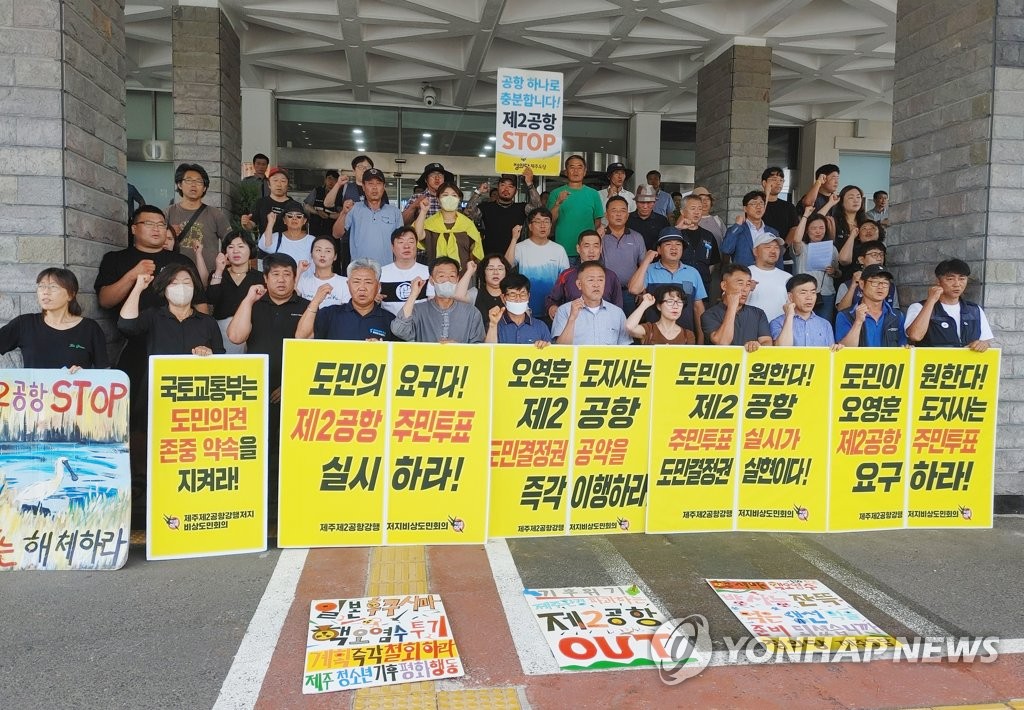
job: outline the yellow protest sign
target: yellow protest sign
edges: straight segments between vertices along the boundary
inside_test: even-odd
[[[828,418],[822,414],[828,400],[831,369],[831,353],[826,348],[793,348],[771,347],[747,354],[743,409],[737,528],[747,530],[797,531],[802,532],[825,531],[827,516],[828,452]]]
[[[573,456],[570,480],[570,534],[605,534],[613,532],[640,532],[644,530],[647,483],[648,449],[651,409],[651,387],[653,383],[653,348],[583,346],[576,349]]]
[[[384,494],[387,478],[386,463],[389,345],[382,343],[318,340],[286,340],[284,350],[281,428],[278,539],[280,547],[301,547],[382,544],[384,534]]]
[[[908,510],[908,527],[992,527],[996,410],[1001,353],[993,348],[981,354],[967,349],[915,348],[913,356],[913,376],[914,404],[911,417]]]
[[[390,468],[386,522],[386,543],[393,544],[483,543],[486,539],[487,527],[489,433],[491,408],[491,348],[470,345],[419,344],[393,346],[389,454]]]
[[[266,403],[267,359],[265,355],[238,356],[152,356],[149,361],[149,413],[147,559],[178,558],[265,550],[267,529],[265,472],[267,431]]]
[[[540,350],[531,345],[516,346],[511,345],[494,348],[493,378],[496,406],[492,406],[492,429],[490,447],[491,479],[489,537],[509,537],[563,534],[566,530],[568,502],[566,488],[572,420],[573,357],[570,349],[553,347]]]
[[[906,438],[909,420],[910,350],[898,348],[846,348],[835,354],[832,387],[831,486],[829,500],[829,531],[846,531],[902,528],[905,524],[904,510],[906,486]]]
[[[738,430],[742,387],[744,378],[744,350],[738,347],[705,348],[697,347],[666,347],[655,349],[655,372],[649,470],[650,480],[646,532],[665,532],[732,530],[734,526],[734,507],[737,479]]]

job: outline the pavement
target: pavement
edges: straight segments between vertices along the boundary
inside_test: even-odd
[[[113,572],[18,572],[0,576],[0,709],[99,708],[536,708],[912,708],[958,706],[1024,709],[1024,660],[1024,516],[997,516],[993,530],[920,530],[822,535],[743,533],[602,536],[493,540],[486,545],[278,550],[255,554],[148,562],[143,547],[134,546],[124,569]],[[706,584],[705,578],[804,578],[820,580],[881,628],[896,636],[998,636],[1000,656],[992,663],[897,663],[882,658],[866,663],[758,663],[747,657],[730,658],[723,638],[744,635],[744,628]],[[319,695],[302,695],[302,668],[310,599],[430,591],[443,599],[467,675],[461,678]],[[698,676],[673,686],[663,684],[655,670],[631,670],[560,673],[522,599],[522,588],[576,587],[637,584],[670,618],[702,613],[707,618],[714,644],[711,665]]]

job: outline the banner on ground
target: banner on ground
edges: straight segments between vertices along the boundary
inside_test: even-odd
[[[669,658],[664,648],[654,637],[658,629],[667,619],[661,610],[637,587],[605,586],[599,587],[544,589],[524,589],[524,595],[561,670],[574,671],[651,667],[658,665],[658,659]]]
[[[0,369],[0,567],[0,571],[25,570],[114,570],[123,566],[127,558],[130,534],[131,482],[128,448],[128,383],[126,374],[113,370],[81,370],[73,374],[64,369]]]
[[[149,361],[149,410],[147,559],[165,559],[261,551],[267,548],[267,366],[266,355],[210,356],[152,356]]]
[[[417,594],[402,596],[315,600],[311,602],[304,663],[303,694],[314,694],[464,676],[464,670],[440,596],[436,594]]]
[[[883,651],[899,646],[897,640],[879,628],[826,586],[817,580],[741,580],[707,579],[708,584],[745,627],[769,652],[784,651],[796,652],[849,651],[868,649]]]
[[[495,169],[498,175],[508,173],[519,175],[528,167],[537,175],[557,176],[561,170],[562,137],[563,133],[562,119],[564,78],[561,73],[510,68],[499,68],[497,74]]]

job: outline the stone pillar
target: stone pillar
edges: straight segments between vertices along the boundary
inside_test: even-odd
[[[243,162],[249,162],[256,153],[263,153],[269,157],[271,166],[278,165],[277,148],[277,127],[275,101],[273,89],[243,88],[241,92],[242,110],[242,147],[241,154]]]
[[[124,4],[121,0],[37,0],[27,5],[0,0],[0,83],[3,96],[0,111],[0,322],[22,313],[38,311],[34,283],[41,268],[61,265],[75,271],[83,293],[78,297],[89,316],[97,316],[92,286],[102,254],[127,243]]]
[[[996,494],[1024,494],[1024,310],[1024,291],[1020,285],[1024,270],[1024,240],[1020,227],[1024,201],[1024,7],[1020,1],[986,0],[966,4],[947,0],[900,0],[897,15],[890,209],[889,262],[896,268],[902,304],[925,298],[937,261],[955,256],[969,262],[973,276],[966,297],[983,305],[1003,353],[997,438],[995,485]]]
[[[716,213],[728,224],[734,215],[742,212],[742,196],[747,192],[761,187],[760,177],[767,164],[767,155],[772,56],[770,47],[735,44],[710,61],[699,71],[696,132],[695,184],[707,187],[716,197]]]
[[[211,185],[204,200],[209,206],[220,207],[230,214],[240,178],[241,145],[240,46],[238,36],[220,7],[202,7],[182,4],[172,7],[172,96],[174,139],[173,155],[175,162],[201,163],[210,175]]]
[[[639,187],[646,184],[646,174],[651,170],[661,170],[660,156],[661,138],[661,113],[642,112],[632,115],[629,121],[629,156],[633,162],[627,166],[635,171],[634,180],[635,186]]]

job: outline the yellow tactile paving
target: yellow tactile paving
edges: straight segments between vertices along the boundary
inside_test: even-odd
[[[371,551],[370,567],[367,585],[367,596],[428,593],[428,587],[425,550],[423,546],[404,546],[402,547],[376,547]]]
[[[1024,710],[1024,698],[1019,699],[1014,699],[1007,702],[1007,705],[1014,710]]]
[[[353,710],[436,710],[435,690],[432,683],[422,682],[370,688],[356,691],[353,703]]]
[[[1006,710],[1012,707],[1009,703],[998,703],[969,704],[963,705],[955,705],[933,706],[927,710]]]
[[[451,691],[441,691],[437,693],[436,706],[438,710],[521,710],[519,699],[515,689],[509,687]]]

